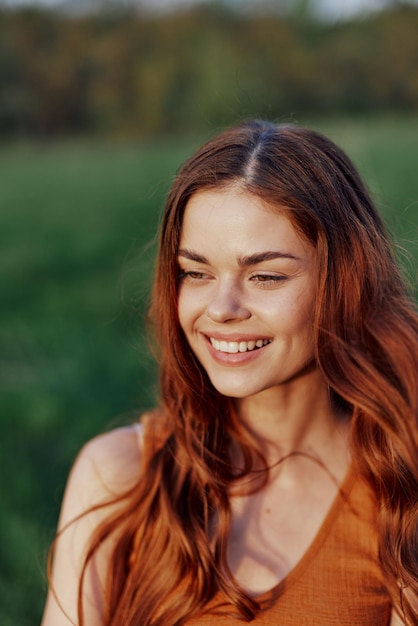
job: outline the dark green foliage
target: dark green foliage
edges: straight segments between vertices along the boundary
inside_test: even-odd
[[[290,114],[361,114],[373,112],[418,112],[418,65],[416,39],[418,28],[418,6],[399,5],[363,19],[334,24],[315,21],[295,11],[293,16],[246,14],[228,10],[220,3],[207,3],[195,8],[157,17],[128,10],[71,17],[40,9],[0,10],[0,135],[47,136],[72,133],[89,133],[141,137],[198,130],[204,128],[222,126],[240,117],[258,115],[281,118]]]

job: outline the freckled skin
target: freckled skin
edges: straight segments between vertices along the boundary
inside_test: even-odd
[[[178,311],[180,323],[192,349],[207,372],[212,383],[219,392],[230,397],[241,398],[279,386],[294,385],[299,375],[313,359],[312,323],[317,280],[315,249],[296,232],[283,210],[272,208],[256,197],[232,187],[222,190],[197,192],[190,200],[185,211],[180,244],[179,262],[181,277]],[[263,348],[242,354],[227,354],[218,352],[210,345],[209,337],[229,341],[269,339],[270,343]]]

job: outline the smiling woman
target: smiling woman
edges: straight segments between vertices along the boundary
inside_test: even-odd
[[[160,362],[161,406],[129,428],[112,431],[88,443],[79,455],[69,479],[54,549],[51,584],[42,626],[157,626],[256,623],[266,625],[412,626],[418,619],[417,495],[418,491],[418,317],[396,264],[385,229],[356,170],[343,152],[323,135],[295,126],[256,121],[225,131],[205,145],[182,167],[173,185],[163,218],[150,316]]]
[[[313,327],[314,302],[317,285],[317,268],[314,248],[296,232],[284,209],[282,214],[236,184],[216,191],[200,191],[189,200],[185,211],[179,252],[180,280],[178,311],[180,324],[190,346],[216,389],[225,396],[236,397],[255,394],[269,388],[282,394],[288,392],[287,381],[296,380],[314,358]]]

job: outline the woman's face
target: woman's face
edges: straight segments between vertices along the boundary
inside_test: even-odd
[[[257,197],[232,186],[221,190],[209,190],[196,193],[188,202],[185,211],[178,256],[180,279],[178,310],[180,324],[192,350],[207,373],[213,385],[222,395],[238,398],[251,396],[267,389],[293,384],[313,365],[313,315],[317,282],[316,254],[314,248],[300,236],[283,212],[275,211]]]

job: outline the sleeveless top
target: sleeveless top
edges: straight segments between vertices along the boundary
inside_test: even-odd
[[[391,617],[391,600],[384,584],[381,570],[378,561],[378,539],[376,525],[376,508],[370,489],[351,467],[315,538],[301,559],[283,580],[271,590],[255,598],[263,609],[253,621],[261,626],[389,626]],[[187,626],[241,626],[245,622],[236,616],[236,612],[220,591],[208,604],[203,615],[187,621]]]
[[[265,608],[253,621],[264,626],[389,626],[391,614],[391,601],[384,585],[378,561],[378,546],[373,498],[368,488],[351,469],[342,485],[338,494],[312,544],[291,572],[272,590],[255,598]],[[243,621],[236,618],[219,593],[206,609],[214,612],[188,621],[187,625],[242,626]]]

